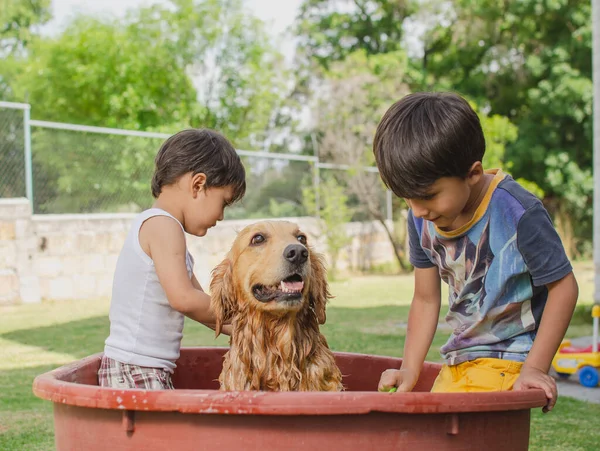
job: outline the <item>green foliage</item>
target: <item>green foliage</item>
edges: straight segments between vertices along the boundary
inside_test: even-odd
[[[307,55],[324,68],[349,57],[357,46],[370,54],[383,55],[398,51],[410,51],[407,68],[397,77],[412,90],[450,90],[459,92],[478,106],[488,141],[487,167],[501,166],[544,200],[554,214],[563,214],[564,230],[573,229],[572,234],[586,240],[591,239],[590,190],[585,174],[592,170],[591,3],[587,0],[520,1],[474,0],[426,0],[396,3],[405,13],[400,17],[386,9],[376,7],[387,2],[363,1],[347,8],[332,0],[305,0],[299,22],[298,36],[308,49]],[[394,33],[388,27],[393,16],[397,19],[393,26],[397,36],[405,36],[418,25],[423,34],[412,37],[410,50],[402,46],[406,41],[397,40],[398,47],[392,48],[365,45],[362,38],[370,34],[376,37]],[[554,163],[563,159],[560,155],[567,155],[570,168],[564,177],[554,176]],[[360,5],[368,5],[378,13],[371,20],[360,15]],[[343,27],[327,31],[335,23],[344,23]],[[581,242],[576,245],[580,253],[586,245]],[[574,191],[570,183],[582,183]],[[389,98],[390,105],[397,98]]]
[[[283,65],[283,57],[273,48],[262,22],[244,11],[240,1],[227,1],[222,7],[221,27],[224,31],[218,38],[215,46],[209,53],[214,56],[215,72],[206,81],[205,89],[199,93],[205,107],[193,119],[193,123],[220,130],[229,137],[237,148],[249,150],[262,148],[269,134],[280,118],[289,91],[288,84],[290,73]]]
[[[343,189],[337,182],[333,176],[322,179],[319,188],[318,208],[315,190],[310,188],[303,189],[303,200],[306,210],[313,216],[319,216],[320,222],[321,233],[324,238],[327,245],[328,252],[331,258],[331,263],[328,274],[334,281],[336,276],[337,262],[340,252],[345,246],[349,244],[350,240],[346,232],[346,225],[350,220],[352,216],[352,212],[347,203],[348,199]]]
[[[589,0],[554,1],[440,0],[304,0],[296,26],[300,54],[294,75],[283,66],[282,57],[274,48],[262,22],[245,12],[242,0],[175,0],[133,10],[123,20],[77,17],[56,37],[35,36],[36,27],[50,18],[50,0],[0,0],[0,95],[3,99],[31,102],[35,119],[170,132],[189,126],[206,126],[221,130],[240,148],[249,150],[273,148],[272,130],[283,126],[289,134],[278,143],[283,150],[298,133],[293,109],[309,107],[316,116],[316,127],[308,133],[318,137],[320,158],[353,166],[374,164],[370,147],[375,125],[388,105],[409,92],[419,90],[455,90],[476,104],[488,142],[485,167],[502,167],[542,198],[555,216],[562,216],[562,232],[581,237],[574,246],[577,254],[583,252],[591,235],[591,184],[592,150],[591,17]],[[147,192],[143,185],[150,163],[136,163],[137,159],[148,160],[153,153],[135,140],[82,139],[84,145],[40,131],[34,131],[34,163],[39,209],[74,212],[90,201],[89,210],[130,209],[145,205]],[[292,169],[255,170],[258,194],[250,193],[243,210],[255,215],[303,213],[300,180]],[[12,172],[4,176],[3,194],[22,189],[5,181],[22,179],[17,134],[1,130],[7,137],[1,164]],[[367,205],[358,193],[347,191],[351,203]],[[116,185],[124,188],[123,203],[113,202]],[[85,180],[93,187],[86,201]],[[126,146],[137,156],[120,154]],[[138,175],[124,176],[139,166]],[[307,91],[314,101],[304,102]],[[77,153],[64,148],[75,144]],[[362,184],[347,183],[349,189]]]
[[[343,61],[333,62],[330,69],[326,71],[319,97],[313,108],[316,117],[314,134],[319,136],[319,156],[321,160],[349,166],[349,171],[338,171],[341,183],[345,186],[350,205],[354,207],[354,220],[385,220],[385,188],[377,174],[363,171],[362,167],[375,165],[372,149],[372,142],[378,121],[390,105],[390,101],[400,98],[408,93],[408,88],[402,80],[407,66],[407,55],[401,51],[369,56],[365,50],[359,50],[347,56]]]
[[[355,167],[373,166],[372,141],[378,121],[389,106],[391,99],[397,99],[408,93],[408,89],[401,79],[407,65],[407,58],[405,53],[401,51],[385,54],[369,56],[363,49],[351,54],[343,61],[333,63],[325,75],[319,99],[314,108],[317,119],[315,133],[320,136],[319,157],[324,160]]]
[[[507,172],[512,172],[513,162],[509,160],[506,155],[506,148],[516,141],[518,137],[518,129],[506,116],[483,114],[475,104],[470,103],[479,116],[486,141],[486,151],[483,161],[483,165],[485,169],[500,168]],[[536,183],[522,177],[515,180],[533,194],[542,200],[544,196],[544,192]]]
[[[245,12],[240,0],[216,1],[176,0],[171,7],[155,5],[130,12],[125,21],[81,16],[72,21],[58,37],[35,40],[28,53],[21,61],[19,74],[12,84],[17,100],[27,100],[35,106],[35,118],[44,120],[144,130],[171,125],[188,126],[204,126],[218,129],[233,139],[238,147],[251,146],[264,139],[276,111],[286,93],[284,84],[285,74],[281,67],[282,58],[270,44],[262,22]],[[202,89],[198,93],[189,75],[202,76]]]
[[[278,201],[272,198],[269,201],[269,212],[268,216],[273,218],[290,217],[295,217],[301,215],[299,211],[301,207],[289,201],[278,202]]]
[[[571,156],[565,152],[554,155],[549,155],[545,162],[547,166],[547,182],[554,192],[560,192],[558,200],[551,203],[554,208],[556,224],[569,256],[576,257],[587,251],[584,232],[592,229],[593,209],[593,192],[594,182],[591,168],[581,169],[576,162],[571,160]]]
[[[369,54],[376,54],[392,52],[400,49],[403,33],[402,25],[404,20],[410,13],[409,2],[401,0],[357,0],[345,3],[342,8],[335,8],[334,2],[327,0],[305,0],[300,7],[297,32],[301,39],[299,44],[300,48],[309,58],[313,58],[326,68],[334,61],[342,60],[350,54],[358,50],[362,50]]]
[[[502,168],[508,171],[511,169],[511,162],[506,160],[506,147],[517,139],[518,133],[517,127],[511,123],[509,119],[503,116],[483,114],[476,105],[472,104],[472,106],[478,114],[480,119],[486,142],[486,150],[483,161],[483,165],[485,169],[498,168]]]
[[[580,206],[589,202],[591,191],[584,175],[575,176],[575,172],[592,170],[592,107],[590,2],[586,0],[540,2],[536,0],[513,2],[498,2],[494,0],[460,0],[453,3],[453,19],[446,25],[439,24],[427,33],[424,59],[420,61],[422,70],[428,74],[426,82],[428,87],[447,86],[469,96],[489,108],[491,113],[508,117],[518,128],[518,138],[507,146],[506,159],[514,176],[534,182],[546,195],[545,201],[556,212],[578,212],[578,214],[564,216],[564,220],[573,222],[564,229],[573,228],[574,235],[589,239],[591,235],[591,210]],[[557,163],[569,160],[572,174],[561,178],[554,174],[558,168]],[[573,189],[573,182],[582,184]]]
[[[17,52],[25,48],[32,39],[32,27],[46,23],[50,18],[50,0],[31,0],[27,1],[17,0],[0,0],[0,51],[4,54]]]
[[[286,119],[283,109],[288,93],[288,74],[282,66],[282,57],[273,47],[261,21],[246,12],[241,0],[173,0],[170,5],[158,4],[129,11],[125,19],[78,16],[57,36],[28,41],[28,51],[11,58],[9,76],[0,80],[10,85],[11,100],[31,102],[35,119],[99,126],[162,132],[170,134],[187,127],[208,127],[221,131],[239,148],[250,150],[263,147],[273,128]],[[36,212],[132,211],[142,208],[152,199],[148,196],[154,156],[160,145],[160,140],[120,137],[34,129],[32,138]],[[296,212],[302,211],[300,190],[295,186]],[[269,214],[269,198],[262,200],[263,213]],[[6,178],[19,179],[18,168]]]
[[[193,107],[196,94],[191,82],[185,71],[185,62],[174,52],[173,43],[151,32],[152,24],[145,24],[139,20],[125,24],[88,17],[79,17],[70,24],[63,34],[53,39],[38,40],[31,47],[31,56],[24,61],[21,73],[15,82],[14,88],[18,99],[27,99],[34,106],[35,117],[39,119],[82,124],[145,130],[154,127],[187,119]]]
[[[593,187],[593,177],[590,169],[582,169],[573,161],[571,161],[569,155],[565,152],[555,155],[547,156],[546,163],[549,168],[547,172],[548,184],[556,190],[562,190],[562,198],[567,200],[568,207],[571,214],[577,215],[576,220],[580,220],[592,214],[592,207],[591,202]]]
[[[0,0],[0,99],[7,100],[12,98],[13,94],[10,88],[10,84],[15,71],[15,57],[21,55],[35,37],[33,27],[46,23],[50,18],[50,0],[31,0],[27,1],[17,0]]]

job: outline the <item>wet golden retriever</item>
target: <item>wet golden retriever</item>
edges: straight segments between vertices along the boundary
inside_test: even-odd
[[[295,223],[280,221],[264,221],[246,227],[238,235],[227,257],[214,269],[211,285],[211,307],[217,316],[216,331],[217,337],[224,323],[231,323],[230,350],[226,353],[222,371],[219,378],[221,390],[306,391],[342,391],[342,376],[324,337],[319,331],[319,324],[324,324],[326,319],[326,301],[330,298],[322,257],[311,250],[306,237]]]

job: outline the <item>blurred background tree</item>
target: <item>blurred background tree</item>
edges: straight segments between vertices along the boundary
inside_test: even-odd
[[[240,149],[260,149],[272,129],[287,118],[282,111],[289,89],[289,71],[270,41],[262,22],[245,11],[240,0],[215,1],[174,0],[167,5],[159,4],[130,11],[124,19],[80,16],[71,21],[60,35],[29,40],[24,32],[8,35],[7,41],[16,42],[15,36],[25,36],[16,48],[27,46],[27,50],[13,53],[5,100],[28,101],[34,106],[35,119],[138,130],[172,132],[187,127],[209,127],[221,131]],[[151,200],[147,187],[153,168],[153,157],[161,143],[157,141],[34,129],[35,212],[46,212],[135,210],[146,207]],[[45,20],[48,13],[32,1],[30,10],[14,7],[15,13]],[[123,199],[143,199],[134,205],[128,205]],[[301,193],[295,199],[300,203]]]
[[[408,54],[408,65],[400,76],[411,92],[425,90],[452,90],[468,98],[482,115],[489,150],[494,155],[485,157],[490,164],[501,166],[542,198],[557,222],[571,256],[589,255],[591,234],[592,156],[591,3],[587,0],[526,0],[517,2],[489,0],[457,0],[450,2],[439,0],[388,1],[382,0],[304,0],[297,26],[300,53],[298,64],[311,67],[312,84],[319,86],[322,74],[333,62],[347,59],[355,49],[361,48],[370,59],[402,50]],[[388,99],[389,105],[404,94],[399,92]],[[575,194],[573,184],[576,179],[578,184]],[[563,176],[555,175],[565,168]]]

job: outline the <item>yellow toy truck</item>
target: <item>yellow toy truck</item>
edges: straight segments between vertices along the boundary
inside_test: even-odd
[[[573,374],[577,373],[580,384],[586,387],[595,387],[599,385],[600,375],[599,328],[600,309],[600,305],[594,305],[592,309],[593,325],[593,334],[592,345],[585,347],[578,347],[572,346],[570,340],[564,340],[561,344],[552,362],[553,367],[560,377],[566,378]]]

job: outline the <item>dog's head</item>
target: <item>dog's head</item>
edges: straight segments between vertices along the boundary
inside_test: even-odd
[[[311,250],[305,235],[295,223],[280,221],[265,221],[256,223],[245,228],[239,233],[228,255],[215,269],[210,287],[211,297],[211,306],[217,317],[217,334],[219,334],[222,324],[230,321],[237,311],[260,311],[279,316],[297,313],[304,309],[312,309],[319,323],[326,323],[326,301],[330,297],[322,257]]]

